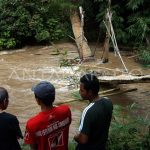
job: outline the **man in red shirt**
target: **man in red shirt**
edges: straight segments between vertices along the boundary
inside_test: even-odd
[[[71,121],[71,112],[68,106],[64,105],[58,106],[53,106],[53,103],[55,99],[55,89],[53,85],[49,82],[45,81],[42,81],[32,88],[32,91],[34,91],[36,101],[41,108],[41,112],[27,121],[25,134],[24,139],[25,144],[30,144],[31,149],[36,150],[68,150],[68,140],[69,128]]]

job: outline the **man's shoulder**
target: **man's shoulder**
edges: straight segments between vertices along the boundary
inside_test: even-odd
[[[62,113],[65,112],[71,112],[71,111],[69,107],[70,106],[64,105],[59,105],[61,106],[56,106],[55,111],[62,112]]]
[[[102,103],[108,106],[112,107],[113,105],[113,104],[110,98],[106,97],[102,97],[101,100]]]
[[[56,115],[57,114],[59,116],[64,117],[62,116],[66,117],[64,116],[71,117],[71,112],[70,108],[66,105],[59,105],[61,106],[56,106],[55,111],[54,109]]]
[[[61,106],[56,106],[56,109],[60,110],[59,109],[67,111],[70,111],[70,109],[68,105],[59,105]]]
[[[71,112],[69,107],[66,105],[62,105],[58,106],[55,106],[54,109],[51,110],[47,115],[49,114],[50,116],[51,113],[55,113],[58,117],[59,114],[60,116],[66,114],[66,116],[71,116]],[[45,116],[45,114],[44,114],[41,112],[36,115],[32,117],[27,121],[27,125],[31,126],[35,126],[39,124],[41,121],[42,119],[43,121],[43,116]]]
[[[90,103],[88,106],[87,105],[83,111],[83,114],[85,115],[89,114],[87,115],[93,114],[93,110],[95,109],[95,105],[94,104],[96,103]]]
[[[112,102],[111,101],[111,99],[107,97],[101,97],[101,100],[106,101]]]
[[[31,124],[29,125],[36,124],[37,123],[41,115],[40,114],[39,112],[38,114],[28,119],[27,124]]]
[[[94,114],[98,111],[99,112],[103,109],[99,109],[105,107],[108,109],[112,110],[113,108],[113,104],[111,100],[112,99],[110,99],[106,97],[102,97],[101,99],[100,97],[100,100],[90,104],[83,110],[87,112],[86,113],[90,115],[90,114]]]
[[[18,118],[14,115],[6,112],[3,112],[3,116],[8,119],[16,119]]]

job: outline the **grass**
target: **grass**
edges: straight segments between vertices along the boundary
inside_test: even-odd
[[[23,143],[23,140],[21,140],[20,143],[22,150],[30,150],[30,146]],[[74,141],[69,140],[69,147],[68,145],[69,149],[70,150],[75,150],[75,147],[76,145]]]
[[[150,146],[150,122],[149,117],[150,117],[148,113],[145,117],[138,116],[138,115],[134,117],[131,113],[132,111],[134,112],[136,108],[137,110],[137,105],[133,104],[131,105],[126,107],[122,107],[117,105],[114,105],[114,108],[112,120],[109,133],[109,137],[107,145],[107,150],[149,150]],[[76,146],[75,142],[71,139],[69,139],[69,150],[75,150],[75,146]],[[20,142],[22,149],[23,150],[28,150],[30,149],[28,145],[23,144],[23,141]]]
[[[124,109],[126,109],[127,112],[133,112],[136,106],[132,105],[127,107],[126,108],[119,106],[115,105],[114,109],[113,120],[112,120],[109,134],[109,138],[107,146],[108,146],[107,150],[149,150],[150,146],[150,121],[148,116],[149,114],[146,115],[145,118],[137,115],[136,117],[131,116],[131,114],[127,113],[124,114],[122,113]]]

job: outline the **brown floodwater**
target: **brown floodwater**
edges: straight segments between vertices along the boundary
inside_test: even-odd
[[[17,116],[19,120],[22,131],[24,132],[25,128],[25,124],[28,119],[33,116],[40,111],[40,109],[36,102],[34,98],[33,92],[31,91],[31,87],[40,81],[47,80],[54,84],[56,88],[56,102],[59,102],[67,100],[72,99],[71,93],[75,90],[78,90],[74,87],[67,86],[74,82],[75,84],[75,79],[71,80],[69,77],[79,73],[76,71],[79,67],[78,65],[73,67],[60,67],[60,62],[62,58],[67,56],[63,54],[65,50],[68,50],[67,58],[73,58],[78,56],[75,45],[66,44],[60,47],[60,55],[54,55],[54,48],[51,46],[46,46],[26,47],[22,49],[14,51],[7,52],[3,51],[0,53],[0,86],[4,87],[8,90],[10,98],[10,102],[7,111]],[[73,102],[68,104],[70,106],[72,113],[72,122],[70,130],[70,137],[72,137],[77,131],[78,126],[81,113],[83,109],[88,103],[82,102]],[[125,94],[121,95],[111,96],[113,103],[125,106],[134,102],[128,98]]]

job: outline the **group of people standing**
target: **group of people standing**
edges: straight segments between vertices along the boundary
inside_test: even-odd
[[[55,87],[49,81],[43,81],[32,87],[32,90],[34,93],[37,104],[40,106],[41,110],[37,115],[29,119],[26,124],[26,128],[24,136],[24,143],[29,144],[32,150],[68,150],[68,142],[69,128],[72,119],[71,114],[70,108],[66,105],[55,106],[53,103],[55,99]],[[74,139],[77,143],[76,150],[106,150],[106,144],[108,137],[109,128],[111,120],[113,108],[112,102],[107,98],[100,98],[98,94],[100,87],[99,80],[95,75],[91,74],[86,74],[80,78],[80,93],[81,97],[85,100],[89,100],[89,104],[83,111],[80,122],[79,130],[78,134],[74,136]],[[3,111],[7,108],[9,101],[9,97],[8,93],[6,89],[0,86],[0,146],[0,150],[20,150],[21,148],[18,141],[19,138],[23,138],[19,125],[19,122],[16,116]]]

